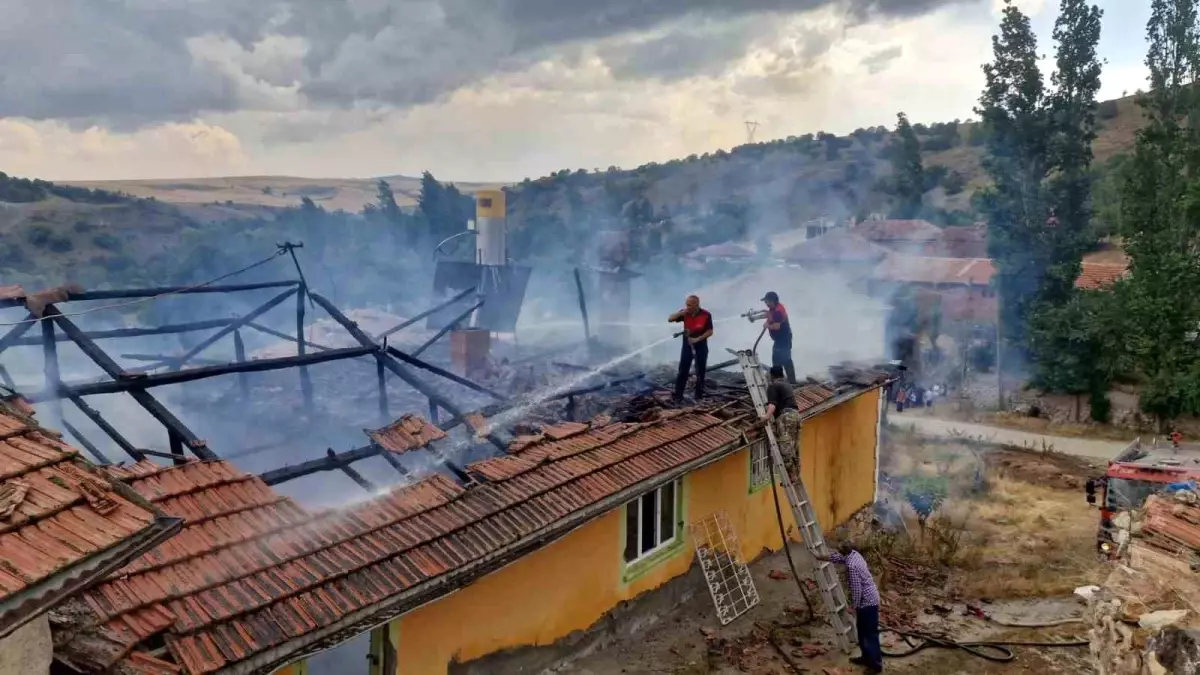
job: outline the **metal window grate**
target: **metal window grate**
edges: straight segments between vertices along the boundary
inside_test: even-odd
[[[769,446],[764,438],[751,444],[750,449],[751,475],[751,488],[756,489],[769,485],[771,481],[770,455]]]
[[[690,529],[695,542],[697,554],[721,624],[727,625],[759,603],[760,599],[747,565],[741,560],[740,549],[735,532],[725,512],[719,511],[691,524]]]

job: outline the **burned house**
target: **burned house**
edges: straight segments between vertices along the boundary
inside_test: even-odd
[[[405,341],[400,330],[378,330],[352,318],[299,280],[267,284],[119,291],[62,290],[40,303],[31,294],[11,293],[6,306],[26,309],[30,318],[0,338],[0,348],[42,347],[43,385],[17,387],[92,452],[104,480],[168,522],[183,522],[177,535],[104,568],[92,586],[74,588],[52,626],[54,660],[63,668],[82,673],[173,674],[304,673],[331,650],[360,650],[351,661],[368,673],[500,672],[553,665],[605,640],[605,627],[636,610],[667,584],[686,583],[698,557],[695,523],[720,514],[739,543],[730,554],[747,561],[782,545],[768,453],[741,377],[713,364],[716,398],[694,406],[674,407],[655,372],[610,373],[587,368],[529,392],[504,379],[473,381],[455,373],[443,350],[430,350],[454,325]],[[880,413],[887,372],[848,368],[796,387],[803,423],[798,444],[801,470],[821,524],[830,529],[873,502],[876,490]],[[168,327],[171,331],[215,331],[181,353],[155,356],[150,368],[119,363],[99,342],[168,328],[85,329],[76,323],[77,303],[200,293],[264,292],[279,294],[239,317]],[[286,461],[267,467],[238,442],[242,432],[206,438],[193,421],[220,422],[241,407],[253,425],[286,432],[275,439]],[[87,401],[111,395],[130,398],[164,433],[157,443],[138,443]],[[366,394],[345,412],[375,420],[358,447],[341,451],[317,446],[322,428],[344,423],[333,404],[354,387]],[[331,506],[305,503],[309,489],[288,490],[299,481],[339,477],[359,492]],[[104,374],[96,380],[62,377],[60,346],[76,349]],[[291,344],[296,352],[250,358],[240,333],[260,332]],[[191,412],[204,389],[225,376],[224,408],[207,418]],[[345,334],[346,346],[310,330],[312,308],[322,309]],[[234,340],[234,362],[204,362],[204,351],[228,338]],[[292,299],[291,331],[272,327],[267,312]],[[106,445],[71,421],[76,413],[109,438]],[[460,293],[434,308],[463,307],[477,301]],[[784,532],[795,532],[789,509],[783,509]],[[162,392],[186,384],[173,398]]]

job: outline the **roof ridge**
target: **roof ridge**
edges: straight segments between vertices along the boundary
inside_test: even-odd
[[[209,617],[208,621],[177,632],[179,636],[187,636],[265,607],[273,606],[284,600],[294,597],[322,584],[342,578],[383,561],[392,559],[420,547],[432,544],[467,528],[482,520],[495,516],[559,488],[563,485],[582,480],[611,466],[669,445],[686,441],[690,437],[721,425],[722,421],[714,418],[714,422],[680,437],[645,447],[627,456],[598,466],[564,481],[552,482],[501,507],[479,514],[474,518],[432,536],[418,533],[413,542],[405,544],[397,550],[387,551],[366,562],[347,567],[303,585],[298,584],[282,595],[251,607],[240,607],[237,611],[216,619]],[[286,558],[270,568],[263,568],[198,590],[181,597],[186,597],[231,584],[256,574],[264,569],[276,569],[286,564],[309,557],[345,542],[380,530],[398,525],[405,521],[393,521],[350,537],[342,539],[329,546]],[[426,510],[442,509],[468,494],[470,490],[464,490],[460,496]],[[499,483],[487,483],[476,489],[484,489]],[[404,519],[408,520],[422,514],[415,514]]]

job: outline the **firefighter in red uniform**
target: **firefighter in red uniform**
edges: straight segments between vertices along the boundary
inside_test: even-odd
[[[696,373],[695,396],[697,400],[703,398],[708,354],[708,339],[713,335],[713,321],[710,313],[700,307],[700,302],[698,296],[692,295],[687,297],[684,309],[670,315],[667,320],[672,323],[683,323],[683,339],[674,395],[676,401],[682,400],[684,391],[693,361],[695,362]]]
[[[766,325],[773,342],[772,355],[772,365],[781,367],[786,374],[787,380],[790,384],[796,385],[796,371],[792,356],[792,340],[793,336],[789,318],[786,308],[779,300],[777,292],[772,291],[766,293],[762,299],[767,308]]]

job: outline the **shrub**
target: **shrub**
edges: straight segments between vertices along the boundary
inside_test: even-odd
[[[68,237],[62,235],[58,235],[50,238],[47,245],[50,250],[57,253],[64,253],[73,250],[74,246],[72,240]]]
[[[944,177],[941,184],[948,195],[953,195],[961,193],[965,189],[966,183],[966,178],[962,173],[956,170],[952,170]]]
[[[97,247],[109,251],[115,251],[120,249],[122,244],[121,240],[112,234],[107,232],[102,232],[97,234],[92,239],[92,243]]]
[[[1105,120],[1112,119],[1118,116],[1119,112],[1118,102],[1114,100],[1110,100],[1099,103],[1097,110],[1097,117],[1101,120]]]
[[[53,235],[52,229],[46,225],[35,225],[27,230],[26,235],[29,242],[38,247],[46,247]]]

